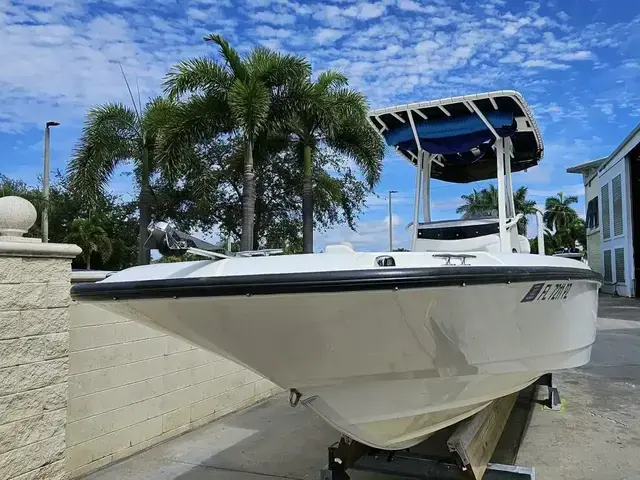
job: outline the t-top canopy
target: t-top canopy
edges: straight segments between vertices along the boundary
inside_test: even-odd
[[[537,165],[544,154],[540,132],[528,106],[520,94],[514,91],[497,91],[488,93],[449,98],[375,110],[369,113],[369,120],[391,147],[416,165],[418,156],[418,140],[421,149],[431,154],[438,154],[437,161],[431,165],[431,177],[450,182],[465,183],[497,177],[496,153],[492,147],[497,137],[510,137],[513,145],[513,156],[511,160],[511,171],[516,172]]]

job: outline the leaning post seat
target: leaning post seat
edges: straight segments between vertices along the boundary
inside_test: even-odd
[[[482,217],[484,218],[450,220],[419,223],[416,242],[416,251],[487,251],[496,253],[500,252],[499,221],[498,217]],[[514,218],[508,219],[506,227],[511,241],[512,252],[519,253],[529,253],[529,243],[526,237],[518,234],[516,227],[518,220],[523,216],[519,215]]]
[[[499,222],[498,218],[488,217],[475,219],[459,219],[453,220],[437,221],[426,223],[420,223],[418,227],[417,239],[442,240],[459,240],[495,234],[499,234]]]

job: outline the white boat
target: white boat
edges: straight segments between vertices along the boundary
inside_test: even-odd
[[[102,281],[73,286],[72,296],[164,331],[237,362],[291,391],[291,400],[305,404],[347,437],[376,448],[394,450],[412,447],[436,431],[476,413],[493,400],[526,387],[545,373],[588,363],[595,333],[600,276],[579,261],[549,256],[529,254],[529,242],[516,231],[517,217],[513,203],[511,173],[537,165],[542,156],[542,141],[533,117],[521,96],[517,92],[503,91],[371,111],[371,122],[394,148],[417,166],[412,252],[356,252],[347,245],[328,246],[323,254],[248,256],[134,267],[115,274]],[[431,177],[458,183],[497,177],[500,198],[497,218],[431,222],[429,188]],[[181,240],[164,227],[165,246]],[[419,222],[420,202],[423,206],[423,222]]]
[[[567,258],[587,263],[585,258],[583,252],[575,248],[563,248],[556,251],[553,255],[558,257]]]

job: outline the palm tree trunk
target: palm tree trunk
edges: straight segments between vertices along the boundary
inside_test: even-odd
[[[261,227],[261,221],[260,223],[262,204],[261,197],[264,193],[259,191],[256,184],[256,198],[254,210],[253,238],[252,243],[253,241],[252,250],[258,250],[260,246],[259,244]]]
[[[312,168],[311,147],[308,145],[304,145],[304,164],[303,187],[302,207],[303,225],[303,253],[313,253],[313,196],[312,173]]]
[[[243,208],[242,229],[240,250],[245,251],[252,250],[254,238],[253,234],[255,207],[255,175],[253,165],[253,142],[247,138],[245,145],[244,160],[243,195]]]
[[[258,250],[260,248],[260,244],[259,240],[258,231],[256,230],[254,230],[254,234],[253,245],[252,249],[254,250]]]
[[[139,211],[139,234],[138,257],[138,265],[145,265],[150,264],[150,250],[144,246],[148,236],[148,227],[151,221],[151,191],[149,183],[149,172],[148,151],[146,147],[143,147],[142,154],[142,164],[140,184],[140,192],[138,201]]]
[[[90,260],[91,252],[90,252],[85,256],[86,262],[86,270],[90,270],[91,266],[90,265]]]

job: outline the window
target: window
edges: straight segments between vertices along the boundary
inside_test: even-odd
[[[610,223],[609,200],[609,191],[608,184],[604,184],[601,189],[602,209],[602,225],[603,239],[608,239],[611,237],[610,228]]]
[[[595,229],[599,227],[598,197],[595,197],[588,202],[586,214],[586,229]]]
[[[613,179],[612,184],[613,210],[613,233],[614,237],[616,236],[623,235],[623,226],[622,203],[622,194],[621,175],[618,175]]]
[[[616,283],[625,283],[625,279],[624,256],[624,248],[616,248],[615,251],[615,265]]]
[[[603,252],[604,270],[604,281],[607,283],[612,283],[612,271],[611,254],[611,250],[606,250]]]

